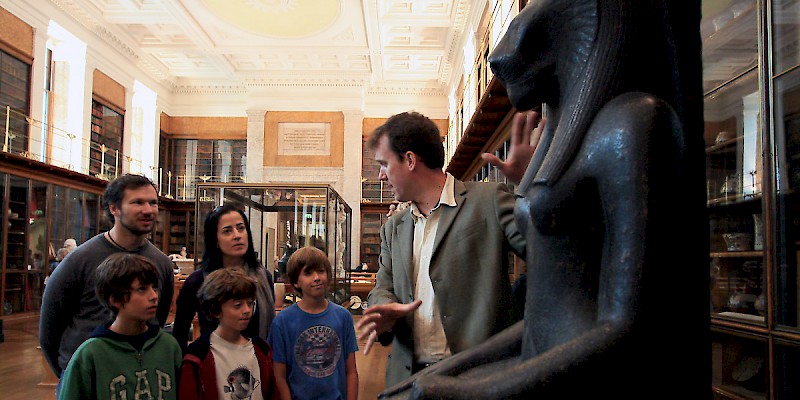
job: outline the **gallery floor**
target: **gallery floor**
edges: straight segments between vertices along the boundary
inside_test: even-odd
[[[0,398],[6,400],[27,400],[31,399],[54,400],[55,379],[44,362],[38,347],[38,316],[4,318],[4,327],[5,341],[0,344]],[[386,360],[390,349],[378,345],[373,348],[368,356],[364,356],[361,352],[357,353],[357,366],[359,373],[359,399],[375,399],[383,387]],[[364,343],[360,342],[358,347],[363,349]]]

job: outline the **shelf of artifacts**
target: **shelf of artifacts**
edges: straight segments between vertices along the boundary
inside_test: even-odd
[[[767,373],[769,346],[762,336],[743,334],[737,331],[718,327],[712,329],[712,359],[714,360],[711,379],[712,389],[715,393],[729,399],[766,399],[767,389],[769,385],[769,377]],[[718,395],[713,398],[720,398]]]
[[[706,154],[712,154],[720,152],[727,150],[737,144],[743,140],[744,136],[738,136],[725,140],[721,140],[710,146],[705,149]]]
[[[715,252],[711,252],[710,255],[711,258],[742,258],[763,257],[763,250],[751,250],[749,251],[737,251]]]
[[[376,277],[377,273],[365,272],[350,272],[350,285],[351,293],[366,296],[374,288],[376,281]]]
[[[721,197],[715,198],[711,198],[707,200],[707,206],[721,206],[730,205],[753,201],[761,200],[761,193],[756,193],[752,194],[733,194]]]
[[[732,319],[738,322],[764,324],[767,304],[766,291],[766,279],[763,262],[763,251],[757,250],[742,251],[711,252],[710,278],[711,292],[711,316],[723,319]]]

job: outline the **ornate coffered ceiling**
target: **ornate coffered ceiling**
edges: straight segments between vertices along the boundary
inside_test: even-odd
[[[370,91],[405,90],[448,92],[455,68],[460,68],[466,28],[486,1],[479,0],[96,0],[48,0],[129,54],[132,60],[156,79],[182,90],[194,87],[261,87],[275,85],[355,85]]]

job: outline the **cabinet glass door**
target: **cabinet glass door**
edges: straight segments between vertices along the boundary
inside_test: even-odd
[[[51,185],[49,202],[48,207],[48,214],[56,217],[49,219],[50,226],[47,270],[44,274],[49,276],[57,266],[64,254],[59,257],[58,253],[64,245],[66,239],[67,217],[66,213],[68,197],[68,189],[64,187],[56,185]]]
[[[800,185],[800,68],[800,52],[798,46],[800,27],[800,8],[796,1],[774,0],[773,5],[772,37],[773,61],[772,68],[774,121],[774,144],[772,151],[774,155],[775,221],[773,257],[774,261],[774,293],[771,297],[774,326],[788,336],[796,337],[800,326],[800,298],[798,294],[800,259]],[[777,337],[774,344],[775,353],[776,399],[796,399],[800,394],[800,387],[797,383],[797,377],[800,370],[800,345],[797,340],[786,340]]]
[[[50,219],[50,247],[53,253],[50,262],[55,258],[55,252],[63,246],[66,238],[66,223],[67,191],[69,190],[64,187],[56,185],[52,185],[49,206],[49,214],[57,217]]]
[[[83,194],[81,191],[74,189],[68,189],[67,196],[68,199],[67,204],[67,212],[68,216],[67,221],[67,238],[71,238],[75,239],[78,245],[79,245],[89,238],[83,239],[81,231],[84,212],[83,211]]]
[[[384,221],[383,216],[383,210],[379,211],[363,211],[361,217],[361,263],[366,263],[369,271],[377,271],[378,267],[378,260],[380,253],[380,230]]]
[[[710,236],[711,311],[716,316],[763,324],[766,307],[766,278],[764,266],[764,245],[762,205],[762,165],[760,133],[758,123],[760,106],[756,71],[752,70],[736,82],[723,87],[705,98],[705,120],[707,196],[709,210]]]
[[[48,232],[48,184],[31,180],[31,186],[29,203],[29,213],[27,243],[33,255],[33,260],[29,262],[24,285],[25,291],[25,299],[24,311],[36,311],[40,308],[44,285],[44,279],[47,269],[47,262],[50,252],[47,236]]]
[[[800,62],[798,51],[798,3],[785,1],[774,1],[776,11],[787,17],[774,20],[775,37],[774,50],[775,61],[773,67],[774,72],[775,102],[774,108],[775,146],[774,150],[775,158],[776,217],[775,272],[775,322],[779,325],[795,328],[799,327],[800,309],[798,302],[798,253],[800,241],[800,194],[796,191],[800,190],[800,70],[796,69]]]
[[[2,302],[2,308],[0,308],[0,315],[7,315],[11,313],[12,307],[5,294],[5,286],[4,284],[0,286],[0,302]],[[6,196],[6,174],[0,172],[0,206],[5,205]],[[10,213],[7,211],[2,214],[5,216],[1,221],[5,222],[5,218],[9,218],[8,223],[0,223],[0,240],[6,236],[8,226],[12,224],[10,217]],[[7,254],[7,246],[0,246],[0,264],[2,261]],[[5,273],[2,263],[0,266],[0,275]],[[0,277],[0,283],[4,280]]]
[[[184,240],[188,258],[193,259],[195,252],[195,247],[192,241],[192,235],[196,228],[195,225],[195,220],[193,217],[193,211],[186,211],[188,226],[188,230],[186,231],[185,240]]]
[[[164,231],[163,226],[165,218],[166,212],[160,204],[160,208],[158,213],[149,239],[153,244],[154,246],[163,251],[163,241]]]
[[[170,225],[169,236],[169,244],[167,250],[167,254],[180,254],[182,248],[187,246],[187,211],[170,211],[169,216]]]
[[[747,335],[735,336],[724,333],[712,332],[712,383],[716,389],[715,398],[754,399],[766,399],[768,384],[768,360],[766,356],[769,350],[765,339]]]
[[[3,314],[7,315],[18,312],[22,312],[25,308],[25,285],[28,266],[34,259],[32,252],[27,246],[26,237],[28,230],[28,180],[10,176],[8,188],[8,219],[6,264],[4,272],[3,287],[4,297]]]
[[[87,241],[95,236],[99,233],[100,225],[101,225],[98,220],[98,211],[100,208],[100,196],[93,193],[84,193],[84,209],[83,232],[83,240]],[[111,225],[107,225],[103,231],[110,229]],[[100,219],[101,222],[106,219]]]
[[[706,148],[707,201],[710,233],[710,275],[712,330],[712,386],[715,399],[769,399],[770,364],[768,338],[760,332],[767,325],[768,265],[766,257],[767,242],[765,237],[763,152],[762,95],[759,82],[758,8],[755,0],[726,0],[722,1],[703,1],[703,19],[700,26],[703,43],[704,136]]]

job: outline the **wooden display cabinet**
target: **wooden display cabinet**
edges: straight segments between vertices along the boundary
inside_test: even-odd
[[[182,247],[187,247],[187,258],[195,258],[195,247],[193,240],[195,221],[195,202],[185,202],[162,198],[159,199],[159,213],[156,222],[153,227],[150,237],[153,244],[166,254],[179,254]]]
[[[113,108],[96,100],[92,100],[91,129],[89,156],[89,174],[104,179],[113,179],[118,173],[122,164],[121,153],[122,147],[124,112]]]
[[[44,289],[44,280],[54,259],[56,250],[62,248],[65,238],[74,237],[79,245],[94,236],[102,229],[108,228],[101,223],[99,198],[107,182],[13,155],[0,153],[0,204],[4,210],[0,235],[2,258],[0,262],[0,302],[3,306],[0,315],[38,312],[40,308]]]
[[[768,347],[765,339],[746,335],[734,335],[714,330],[712,334],[712,384],[715,388],[715,398],[732,398],[765,399],[769,381],[767,362]]]
[[[366,139],[362,144],[362,203],[378,203],[380,204],[393,202],[395,198],[392,192],[385,183],[379,180],[380,165],[375,161],[373,153],[366,144]]]
[[[387,215],[391,203],[361,203],[361,239],[360,250],[361,264],[367,263],[368,269],[360,272],[377,272],[379,267],[378,260],[380,253],[381,244],[380,239],[380,232],[381,228],[388,218]]]

